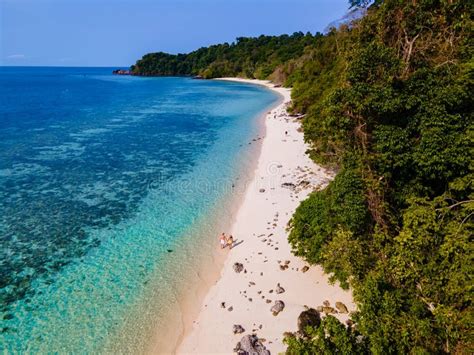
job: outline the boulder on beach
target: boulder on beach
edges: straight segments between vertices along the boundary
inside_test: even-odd
[[[274,316],[276,316],[284,309],[285,305],[283,301],[279,300],[277,300],[271,308],[271,312],[272,312]]]
[[[245,330],[241,325],[235,324],[233,326],[233,333],[236,334],[240,334],[244,332],[245,332]]]
[[[334,314],[338,312],[332,307],[328,306],[324,306],[323,308],[322,306],[322,311],[326,314]]]
[[[339,312],[340,313],[347,314],[348,312],[348,310],[345,304],[341,302],[337,302],[335,303],[335,307]]]
[[[307,272],[309,269],[309,267],[307,266],[303,266],[301,270],[303,273]]]
[[[240,342],[238,342],[236,346],[233,350],[239,355],[270,355],[270,351],[266,349],[266,348],[255,334],[247,335],[242,338]]]
[[[321,322],[321,318],[319,313],[316,309],[312,308],[310,308],[306,310],[300,313],[300,314],[297,321],[298,331],[302,334],[306,334],[305,331],[306,327],[310,326],[311,327],[317,327],[319,326]]]
[[[298,185],[301,186],[306,187],[311,184],[310,183],[310,182],[306,180],[303,180],[299,182]]]
[[[289,190],[294,190],[296,187],[297,186],[293,183],[287,182],[284,183],[283,184],[282,182],[281,187],[291,189]]]
[[[276,289],[275,288],[275,292],[278,294],[284,293],[285,291],[285,289],[283,287],[282,288],[278,282]]]
[[[242,263],[237,262],[233,264],[233,270],[237,273],[241,273],[239,272],[243,271],[244,267]]]

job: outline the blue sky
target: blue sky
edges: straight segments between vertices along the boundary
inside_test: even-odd
[[[299,31],[323,31],[329,23],[343,16],[348,10],[348,0],[0,0],[0,65],[102,66],[129,66],[147,52],[162,51],[173,53],[190,51],[199,47],[222,42],[231,42],[238,36],[274,35]]]

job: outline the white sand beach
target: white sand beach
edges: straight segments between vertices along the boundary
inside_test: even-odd
[[[290,101],[290,90],[274,86],[266,81],[225,78],[229,80],[264,85],[283,96],[283,101],[265,116],[266,131],[254,176],[247,188],[230,231],[225,231],[234,236],[237,245],[232,249],[225,249],[221,252],[227,255],[219,279],[212,285],[204,299],[197,317],[192,324],[192,328],[186,332],[176,352],[182,354],[229,354],[244,335],[253,334],[265,339],[263,343],[272,354],[284,351],[283,332],[297,330],[297,318],[306,306],[316,308],[328,300],[333,308],[336,302],[343,302],[350,312],[354,310],[351,293],[328,283],[328,276],[323,273],[320,267],[312,266],[304,273],[306,263],[292,254],[287,239],[286,226],[297,206],[312,190],[324,188],[332,178],[332,174],[313,163],[305,153],[307,147],[303,140],[303,133],[299,132],[300,122],[286,113],[286,108]],[[285,303],[284,310],[274,317],[270,309],[278,299]],[[233,325],[240,325],[246,330],[241,334],[233,334]],[[235,263],[242,263],[244,270],[238,273],[233,268]],[[336,313],[336,317],[343,321],[348,318],[348,314]],[[275,292],[278,284],[285,290],[281,293]]]

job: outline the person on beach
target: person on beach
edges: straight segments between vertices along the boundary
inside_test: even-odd
[[[227,240],[227,244],[229,247],[229,249],[232,249],[234,242],[233,236],[231,234]]]
[[[227,239],[225,235],[225,233],[222,233],[219,239],[220,239],[220,241],[221,249],[225,248],[227,244]]]

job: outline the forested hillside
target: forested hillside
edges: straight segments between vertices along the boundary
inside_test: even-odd
[[[472,2],[451,0],[384,0],[371,5],[362,19],[323,35],[296,33],[291,36],[240,38],[234,43],[202,48],[186,55],[148,54],[131,68],[135,75],[201,75],[207,78],[226,76],[268,78],[293,88],[293,112],[304,114],[303,127],[313,160],[337,170],[338,174],[325,190],[312,193],[298,208],[290,224],[291,231],[289,239],[295,253],[313,263],[321,264],[343,287],[351,287],[358,307],[349,326],[343,325],[330,315],[324,318],[319,327],[287,338],[288,354],[340,353],[412,354],[445,353],[470,354],[474,353],[472,296],[474,219],[473,166],[474,162],[473,83],[474,76]],[[352,0],[351,5],[361,5],[361,1]]]
[[[131,68],[133,74],[138,75],[158,76],[163,75],[199,75],[205,78],[212,78],[230,76],[237,76],[263,79],[271,75],[278,66],[293,58],[299,57],[307,46],[315,45],[315,38],[322,35],[313,36],[309,33],[305,34],[299,32],[292,35],[272,36],[261,36],[257,38],[247,38],[243,37],[237,38],[236,42],[231,44],[226,43],[199,49],[188,54],[172,55],[160,52],[147,54]]]

